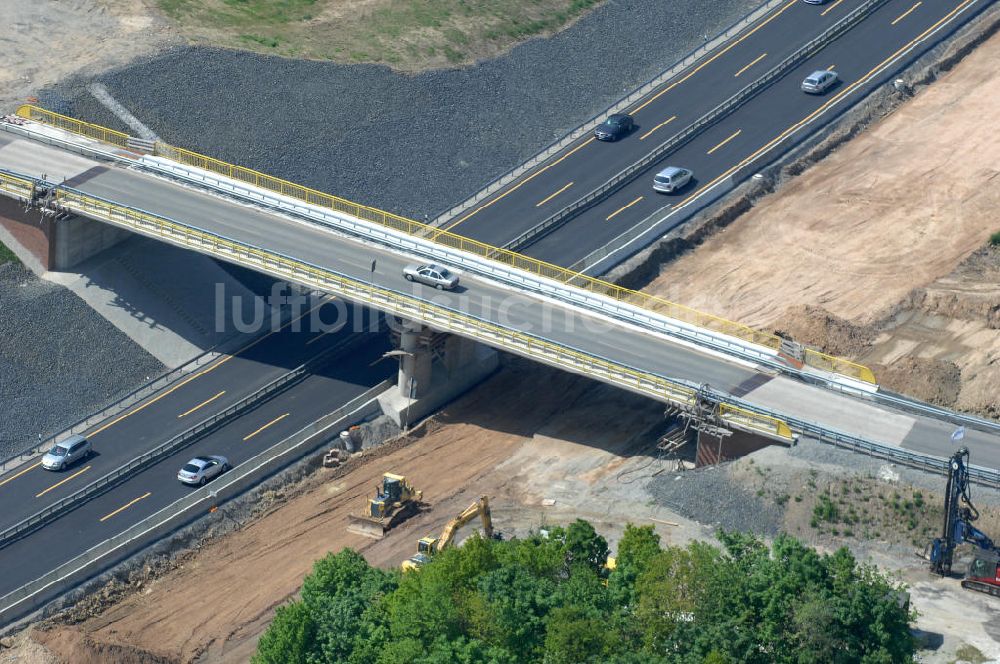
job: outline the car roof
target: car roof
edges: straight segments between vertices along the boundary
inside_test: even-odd
[[[628,114],[619,113],[615,113],[608,117],[608,121],[621,120],[629,117]]]
[[[202,466],[212,463],[216,460],[213,457],[199,456],[190,460],[189,463]]]
[[[687,170],[679,167],[672,166],[668,166],[657,173],[657,176],[668,176],[678,174]]]
[[[61,441],[57,444],[67,448],[70,446],[79,442],[86,440],[84,436],[80,435],[72,435]]]
[[[833,72],[829,70],[816,70],[810,74],[807,78],[819,78],[824,76],[828,74],[832,74]]]

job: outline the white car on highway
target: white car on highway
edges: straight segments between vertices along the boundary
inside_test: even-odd
[[[204,485],[210,480],[230,469],[227,458],[222,456],[199,456],[192,459],[178,472],[177,479],[181,482],[190,485]]]

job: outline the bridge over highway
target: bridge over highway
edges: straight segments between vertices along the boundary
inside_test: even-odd
[[[950,437],[956,426],[967,426],[963,444],[974,450],[978,480],[1000,485],[1000,434],[999,425],[883,392],[868,368],[789,343],[769,334],[585,276],[578,270],[602,268],[631,252],[647,238],[676,225],[889,77],[986,4],[974,1],[842,0],[817,7],[794,1],[768,3],[718,45],[614,109],[632,113],[640,128],[625,140],[609,145],[589,140],[589,125],[528,167],[432,227],[163,143],[148,144],[121,133],[26,105],[0,128],[0,193],[42,217],[55,236],[95,222],[160,239],[385,312],[415,325],[511,352],[657,399],[672,408],[693,411],[707,405],[729,425],[786,441],[800,434],[938,470],[956,445]],[[218,432],[211,445],[224,445],[266,426],[266,434],[291,435],[316,410],[288,408],[287,404],[353,400],[385,376],[384,364],[373,368],[385,340],[370,339],[332,377],[330,369],[280,395],[254,415],[259,421]],[[199,378],[185,401],[166,396],[140,411],[102,448],[104,473],[142,450],[129,445],[130,436],[149,446],[179,427],[174,412],[188,403],[226,406],[240,397]],[[0,598],[109,534],[61,521],[3,548],[5,560],[31,560],[0,585]],[[28,463],[0,477],[0,491],[11,497],[0,530],[32,515],[41,502],[70,493],[86,474],[50,490]],[[103,524],[134,523],[171,503],[173,493],[140,498],[143,479],[136,477],[123,486],[140,502],[130,503],[115,491],[86,504],[87,515]],[[684,196],[668,199],[652,196],[645,179],[650,167],[668,157],[696,169],[697,182]],[[463,288],[450,294],[408,284],[400,274],[405,263],[432,260],[460,269]],[[256,364],[290,365],[313,356],[299,344],[335,345],[340,338],[293,340],[281,333],[260,346]],[[845,83],[826,98],[799,95],[797,83],[810,70],[835,66]],[[242,380],[250,392],[272,379],[237,361],[208,376]],[[161,485],[172,482],[169,471],[154,466],[146,471]],[[236,445],[233,460],[243,463],[249,453]],[[69,538],[79,545],[72,551],[55,546]]]
[[[657,313],[654,300],[633,300],[620,292],[601,293],[596,280],[557,279],[502,262],[340,213],[297,202],[291,208],[278,200],[253,201],[251,194],[219,193],[223,186],[237,187],[237,179],[217,178],[213,189],[197,188],[189,170],[178,180],[179,166],[140,168],[128,158],[98,159],[98,148],[66,133],[59,148],[22,137],[0,135],[0,186],[6,194],[45,205],[49,210],[89,217],[281,277],[394,315],[628,389],[682,408],[694,406],[704,385],[732,398],[727,408],[739,409],[739,422],[781,437],[790,438],[789,422],[808,422],[832,434],[844,434],[887,446],[942,456],[951,448],[949,433],[960,422],[981,426],[965,441],[983,449],[976,457],[979,464],[1000,466],[1000,426],[943,411],[905,412],[877,400],[878,390],[865,368],[827,355],[801,366],[768,344],[770,337],[729,324],[728,330],[743,331],[742,338]],[[440,260],[464,270],[460,292],[440,292],[404,281],[402,266],[419,260]],[[68,152],[74,144],[91,156]]]

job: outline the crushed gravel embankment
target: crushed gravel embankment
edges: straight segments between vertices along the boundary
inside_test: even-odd
[[[435,70],[413,75],[397,73],[384,66],[299,61],[210,48],[180,48],[96,78],[129,110],[168,142],[411,217],[433,216],[460,202],[658,73],[759,4],[746,0],[723,0],[711,3],[666,3],[659,0],[624,0],[607,3],[558,35],[521,44],[505,56],[463,69]],[[76,80],[39,94],[42,105],[109,126],[126,128],[85,90],[86,80]]]
[[[17,263],[0,264],[0,405],[0,457],[29,446],[39,433],[44,437],[65,427],[95,411],[164,370],[162,365],[68,290],[37,278]]]

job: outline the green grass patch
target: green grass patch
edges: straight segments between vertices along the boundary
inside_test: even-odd
[[[282,53],[294,53],[300,57],[348,62],[379,62],[410,70],[469,63],[501,53],[518,41],[559,30],[604,0],[473,0],[372,0],[360,5],[352,0],[156,0],[158,5],[186,36],[200,43],[271,53],[280,45]]]
[[[994,247],[1000,246],[1000,230],[991,234],[989,241],[990,245]]]
[[[0,242],[0,264],[4,264],[10,262],[20,263],[17,256],[7,247]]]

